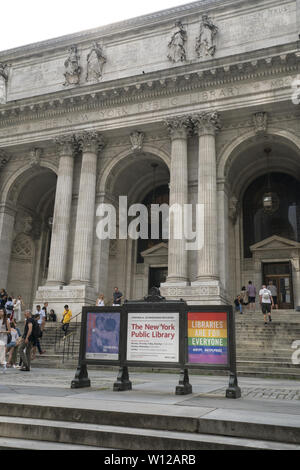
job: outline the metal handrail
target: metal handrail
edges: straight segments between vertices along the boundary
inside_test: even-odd
[[[60,346],[63,336],[65,339],[63,343],[63,349],[62,354],[63,356],[62,361],[64,364],[65,356],[69,357],[70,353],[70,338],[73,337],[72,348],[71,352],[74,353],[74,346],[75,334],[77,331],[77,326],[78,322],[77,320],[81,312],[80,312],[70,319],[70,323],[72,322],[74,325],[74,320],[76,320],[75,323],[76,324],[75,328],[75,332],[70,332],[68,335],[64,336],[61,333],[62,329],[61,324],[55,328],[55,342],[54,347],[55,351],[57,351],[57,347],[58,343]]]

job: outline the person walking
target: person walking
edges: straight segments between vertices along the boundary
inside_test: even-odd
[[[270,323],[272,321],[271,314],[271,307],[274,307],[274,305],[271,292],[266,287],[266,285],[262,285],[262,289],[259,292],[259,296],[262,312],[264,316],[264,324],[267,325],[267,315]]]
[[[245,286],[243,286],[241,291],[240,296],[242,306],[247,306],[248,304],[248,293]]]
[[[42,338],[43,332],[42,326],[43,324],[43,319],[39,318],[42,316],[39,314],[35,314],[34,317],[34,321],[37,322],[38,326],[37,331],[38,335],[39,336],[34,338],[34,343],[32,349],[31,360],[34,360],[36,357],[36,349],[38,349],[40,355],[44,354],[46,351],[41,349],[40,339]]]
[[[72,313],[68,305],[65,305],[64,308],[63,316],[62,321],[63,324],[62,329],[64,332],[64,340],[67,335],[67,334],[72,316]]]
[[[23,371],[30,371],[31,361],[31,350],[34,345],[33,328],[33,323],[34,321],[30,310],[26,310],[24,314],[25,318],[25,326],[23,336],[19,346],[20,354],[20,358],[22,362],[22,366],[20,370]]]
[[[11,332],[11,326],[6,314],[5,309],[1,308],[0,311],[0,365],[2,365],[3,369],[3,374],[6,370],[6,349],[8,334],[12,333]]]
[[[254,285],[253,286],[252,281],[249,281],[247,288],[248,300],[249,310],[253,312],[255,312],[256,291],[256,289]]]
[[[272,295],[273,302],[275,309],[279,310],[278,309],[278,298],[277,287],[274,285],[272,280],[270,280],[268,285],[267,288],[271,293]]]

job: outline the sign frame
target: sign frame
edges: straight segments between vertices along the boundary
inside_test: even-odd
[[[235,318],[232,306],[224,305],[189,305],[184,301],[168,301],[159,299],[150,301],[135,301],[125,302],[122,306],[106,307],[82,307],[82,319],[80,345],[79,359],[75,377],[71,383],[71,388],[82,388],[91,386],[87,369],[88,364],[119,367],[119,373],[113,387],[114,391],[132,390],[132,384],[129,378],[128,367],[135,367],[165,369],[180,369],[179,383],[176,388],[176,395],[186,395],[192,393],[192,386],[189,381],[189,370],[229,370],[229,386],[226,391],[226,398],[241,398],[241,393],[237,379],[235,329]],[[161,361],[127,360],[128,315],[132,313],[162,313],[178,313],[178,361],[174,362]],[[188,341],[188,314],[193,312],[204,313],[226,313],[227,317],[227,364],[216,364],[194,363],[189,362]],[[118,359],[86,358],[87,334],[87,318],[89,313],[109,314],[115,312],[120,314],[119,354]]]

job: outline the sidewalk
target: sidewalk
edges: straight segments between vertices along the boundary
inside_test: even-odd
[[[190,382],[193,387],[193,394],[184,396],[175,396],[175,389],[179,379],[179,373],[130,373],[130,377],[133,387],[132,391],[120,392],[113,392],[112,388],[117,376],[117,371],[101,371],[89,370],[89,376],[92,387],[83,389],[71,389],[70,385],[76,371],[57,369],[33,369],[29,372],[21,372],[15,369],[10,369],[4,374],[0,374],[0,403],[16,403],[65,407],[86,409],[143,413],[153,413],[165,415],[199,417],[211,419],[221,419],[232,420],[250,423],[259,423],[290,426],[300,429],[300,381],[277,380],[253,378],[239,378],[239,385],[242,391],[242,397],[236,400],[225,398],[225,391],[228,385],[228,377],[190,375]]]

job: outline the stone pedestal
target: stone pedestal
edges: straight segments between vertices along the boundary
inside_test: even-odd
[[[58,322],[61,320],[64,309],[64,305],[68,305],[72,312],[73,319],[78,314],[80,314],[83,306],[91,305],[95,305],[97,296],[96,290],[85,285],[49,286],[45,285],[38,288],[33,307],[38,304],[43,305],[44,301],[49,303],[49,308],[53,309],[57,315]],[[80,315],[78,319],[80,322]]]

